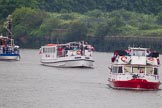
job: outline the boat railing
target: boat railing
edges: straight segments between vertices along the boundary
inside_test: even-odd
[[[2,46],[1,44],[0,49],[0,54],[19,54],[19,52],[18,48],[14,48],[10,46],[5,47],[7,46]]]
[[[80,49],[76,50],[63,50],[59,51],[61,50],[57,51],[57,57],[61,57],[74,56],[80,55],[83,56],[92,56],[92,51],[88,50],[83,50]]]

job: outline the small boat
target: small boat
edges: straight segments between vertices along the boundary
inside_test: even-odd
[[[86,67],[90,68],[93,67],[94,61],[92,57],[94,48],[90,45],[82,41],[83,42],[71,42],[64,44],[49,44],[45,45],[40,48],[41,59],[41,63],[44,65],[50,66],[61,67]]]
[[[13,39],[10,37],[0,36],[0,60],[19,60],[20,58],[19,50],[19,46],[14,44],[14,39]]]
[[[19,46],[14,44],[14,42],[12,30],[12,17],[10,14],[7,18],[7,21],[4,22],[4,27],[7,31],[7,36],[2,36],[1,34],[0,39],[0,60],[20,60],[19,47]]]
[[[119,50],[115,51],[111,60],[111,67],[109,67],[110,71],[108,78],[108,85],[113,88],[118,89],[124,89],[143,90],[158,90],[160,85],[159,71],[158,69],[160,65],[159,54],[158,52],[154,51],[150,51],[150,49],[149,48],[145,48],[129,47],[128,50],[124,50],[124,51]]]

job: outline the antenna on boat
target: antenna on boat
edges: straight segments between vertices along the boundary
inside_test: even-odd
[[[59,44],[59,41],[57,37],[57,44]]]
[[[129,43],[128,49],[132,47],[130,45]]]
[[[133,44],[133,49],[134,47],[134,42]]]

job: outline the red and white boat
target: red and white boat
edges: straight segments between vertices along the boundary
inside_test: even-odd
[[[123,51],[119,51],[119,50],[114,52],[114,57],[113,55],[112,60],[111,67],[109,67],[110,71],[108,79],[109,84],[108,85],[113,88],[120,89],[125,89],[144,90],[158,90],[160,85],[159,70],[158,72],[159,65],[160,67],[159,53],[155,52],[156,51],[152,52],[147,48],[141,48],[129,47],[128,50]]]

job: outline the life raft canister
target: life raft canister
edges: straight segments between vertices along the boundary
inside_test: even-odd
[[[154,61],[154,58],[150,57],[147,59],[150,61]]]
[[[128,58],[126,56],[122,56],[121,59],[123,62],[128,63]]]
[[[76,53],[79,55],[81,54],[81,51],[79,50],[78,49]]]

